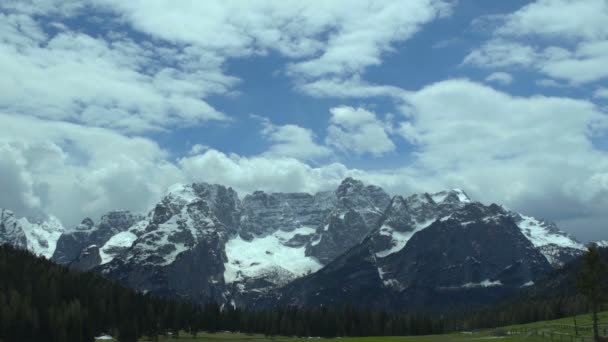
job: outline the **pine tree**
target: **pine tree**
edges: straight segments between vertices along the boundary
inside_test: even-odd
[[[593,243],[588,249],[587,253],[583,257],[580,271],[579,272],[577,282],[577,287],[580,293],[586,296],[591,305],[592,312],[594,340],[599,341],[598,317],[598,313],[601,301],[604,299],[606,288],[606,273],[608,272],[608,268],[601,258],[597,246]]]

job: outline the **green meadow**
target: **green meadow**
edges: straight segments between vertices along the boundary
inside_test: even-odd
[[[492,329],[481,330],[472,332],[462,332],[443,335],[417,336],[360,337],[321,338],[311,337],[307,338],[287,337],[269,337],[262,335],[234,333],[199,333],[195,339],[188,334],[182,333],[178,339],[160,336],[159,341],[165,342],[174,341],[190,342],[199,341],[236,342],[289,342],[314,341],[367,342],[408,342],[463,341],[485,341],[498,340],[508,342],[527,341],[531,342],[540,341],[591,341],[591,318],[589,314],[549,321],[543,321],[520,325],[516,325]],[[608,312],[602,312],[600,316],[600,332],[604,335],[608,334]],[[575,320],[578,327],[575,332],[574,324]]]

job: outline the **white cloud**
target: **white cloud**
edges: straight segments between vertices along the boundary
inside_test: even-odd
[[[289,68],[290,72],[304,77],[341,76],[359,73],[369,66],[381,64],[381,54],[390,50],[391,43],[407,40],[420,29],[421,25],[436,18],[445,4],[437,1],[399,2],[385,2],[362,2],[334,3],[337,7],[332,6],[332,11],[336,17],[341,19],[335,27],[335,32],[330,35],[323,53],[318,57],[302,62],[295,63]]]
[[[202,144],[194,144],[191,148],[189,152],[190,155],[195,155],[200,154],[209,149],[210,147],[206,145]]]
[[[605,186],[607,163],[606,153],[595,149],[589,138],[599,129],[606,130],[606,117],[587,101],[548,97],[514,97],[486,86],[464,80],[454,80],[434,84],[406,95],[408,112],[399,132],[416,145],[415,159],[399,168],[370,171],[351,169],[340,163],[327,164],[313,167],[304,161],[275,154],[248,157],[196,148],[197,153],[172,161],[170,155],[149,139],[124,136],[107,130],[8,115],[0,115],[5,134],[0,138],[0,166],[4,191],[0,196],[0,206],[12,208],[23,214],[53,213],[70,226],[86,216],[97,217],[106,211],[119,208],[145,211],[157,201],[166,187],[175,182],[209,182],[232,186],[242,194],[259,189],[270,191],[314,191],[334,189],[344,177],[353,176],[384,187],[394,195],[461,187],[481,201],[503,203],[524,212],[567,222],[600,222],[606,219],[604,209],[608,202],[608,190]],[[382,124],[372,112],[340,106],[332,112],[334,125],[346,130],[355,130],[369,123]],[[591,228],[579,228],[583,238],[592,237]],[[270,128],[269,134],[281,134],[284,125]],[[374,141],[369,145],[363,145],[368,153]]]
[[[342,151],[351,151],[360,154],[368,153],[378,156],[395,150],[395,145],[389,137],[386,131],[386,124],[379,120],[374,113],[362,108],[356,108],[345,106],[330,109],[332,115],[326,141],[327,144],[333,146]]]
[[[14,146],[5,142],[0,142],[0,173],[3,175],[0,178],[0,187],[2,190],[0,193],[0,208],[10,208],[18,213],[33,212],[40,209],[41,205],[39,197],[35,195],[32,176],[23,170],[27,167],[27,162],[23,155],[18,151],[19,146]]]
[[[104,129],[4,114],[0,114],[3,134],[0,138],[0,167],[2,176],[3,190],[0,194],[0,206],[15,210],[18,214],[36,217],[41,213],[56,215],[68,225],[72,225],[87,216],[96,217],[110,210],[124,208],[143,212],[157,200],[165,187],[181,179],[180,171],[168,161],[168,154],[152,141],[136,137],[130,138]]]
[[[559,57],[550,56],[538,62],[538,68],[544,73],[552,77],[567,80],[574,84],[582,84],[601,80],[608,77],[608,70],[603,66],[608,65],[608,40],[600,41],[580,43],[574,51],[566,51]]]
[[[314,192],[335,187],[346,175],[352,174],[343,164],[330,164],[325,166],[314,168],[303,162],[293,158],[270,156],[262,156],[246,157],[233,154],[227,155],[219,151],[211,149],[200,155],[179,159],[178,164],[183,171],[186,179],[193,181],[201,181],[223,184],[233,187],[242,193],[248,193],[256,190],[302,192]]]
[[[71,121],[88,125],[136,132],[161,129],[188,124],[198,124],[211,120],[227,120],[226,116],[209,105],[202,98],[214,94],[226,93],[237,80],[222,74],[217,60],[187,49],[157,48],[125,38],[95,38],[85,34],[71,31],[60,32],[50,37],[42,30],[38,21],[24,14],[4,14],[0,12],[0,71],[3,76],[0,80],[0,107],[9,112],[55,120]],[[197,58],[201,60],[191,63],[188,58]],[[169,65],[175,61],[175,68]]]
[[[533,64],[537,58],[537,53],[533,47],[518,43],[500,39],[496,39],[488,42],[480,48],[473,51],[465,57],[463,63],[484,67],[491,67],[520,66],[525,67],[533,65]]]
[[[608,88],[604,87],[601,87],[597,88],[593,95],[594,98],[601,98],[608,99]]]
[[[513,77],[511,74],[504,72],[495,72],[487,76],[485,80],[488,82],[492,82],[497,83],[503,85],[508,85],[512,83],[513,81]]]
[[[535,82],[538,86],[545,87],[552,87],[556,88],[565,87],[566,85],[560,83],[552,79],[540,79]]]
[[[608,63],[608,29],[605,24],[608,20],[608,2],[601,0],[578,1],[562,0],[538,0],[508,15],[488,18],[502,24],[492,33],[492,39],[466,56],[463,63],[482,67],[499,67],[510,66],[535,70],[552,78],[564,80],[573,85],[585,84],[608,78],[608,73],[603,66]]]
[[[595,148],[591,140],[595,135],[607,132],[608,117],[591,102],[566,98],[537,96],[527,97],[516,97],[467,80],[450,80],[430,85],[407,96],[410,117],[400,132],[409,140],[419,145],[415,163],[408,167],[417,173],[415,177],[422,187],[433,188],[440,183],[446,187],[457,185],[467,189],[473,196],[485,201],[498,201],[530,213],[559,220],[576,217],[605,217],[604,210],[599,208],[608,204],[608,197],[603,186],[586,186],[591,180],[596,179],[608,169],[608,153]]]
[[[608,28],[605,24],[608,20],[608,3],[603,0],[587,0],[583,1],[563,0],[540,0],[532,3],[507,16],[505,24],[498,29],[498,33],[504,35],[515,35],[519,36],[530,35],[548,36],[561,38],[584,39],[602,39],[608,37]]]
[[[64,2],[2,1],[0,8],[12,8],[0,15],[0,111],[2,131],[0,138],[0,204],[30,216],[43,212],[56,214],[70,226],[86,216],[96,217],[110,209],[147,210],[170,183],[200,181],[225,184],[245,193],[259,189],[271,191],[314,191],[332,189],[346,176],[353,176],[401,194],[462,186],[476,199],[503,203],[528,213],[569,222],[605,222],[608,193],[606,186],[607,155],[593,146],[592,135],[606,132],[606,115],[588,101],[544,96],[516,97],[467,80],[444,81],[410,92],[361,79],[367,67],[381,64],[383,56],[435,18],[448,15],[450,6],[441,1],[403,2],[368,1],[296,2],[192,2],[188,3],[96,0],[93,5],[117,13],[120,25],[129,25],[145,37],[135,42],[119,33],[104,32],[94,37],[78,31],[63,21],[65,16],[82,15],[81,5]],[[415,145],[411,156],[396,168],[369,171],[353,169],[338,163],[314,166],[305,162],[331,156],[329,148],[318,143],[312,131],[292,124],[276,125],[268,122],[262,133],[271,144],[268,151],[257,156],[226,154],[199,144],[192,146],[190,154],[178,160],[149,139],[124,134],[229,119],[205,101],[210,95],[232,95],[239,80],[226,74],[226,60],[261,55],[276,53],[292,62],[284,71],[294,78],[296,89],[310,96],[343,98],[388,96],[404,99],[404,113],[395,129],[387,115],[383,120],[364,108],[334,107],[325,143],[342,151],[379,156],[397,150],[389,134],[399,134]],[[554,79],[576,84],[590,83],[605,78],[606,37],[602,6],[594,9],[586,21],[572,14],[587,2],[541,1],[534,3],[564,11],[556,22],[531,5],[507,17],[488,42],[465,58],[467,66],[530,68]],[[40,28],[43,20],[52,20],[59,33],[51,35]],[[555,46],[555,36],[573,38],[563,46]],[[605,93],[602,87],[595,87],[597,99]],[[604,3],[588,1],[590,8]]]
[[[157,2],[152,6],[146,1],[96,0],[100,4],[116,12],[137,30],[174,43],[193,45],[226,57],[247,56],[254,54],[266,54],[273,50],[294,61],[287,66],[288,73],[304,84],[321,78],[348,77],[360,74],[369,66],[381,64],[382,54],[390,52],[394,43],[405,41],[415,34],[423,25],[435,19],[450,15],[453,2],[438,0],[406,1],[379,1],[375,0],[314,2],[288,1],[254,1],[243,3],[204,1],[183,3],[177,6],[171,1]]]
[[[315,136],[311,130],[293,124],[281,125],[275,125],[266,119],[262,119],[263,128],[262,133],[272,144],[268,150],[263,154],[271,156],[288,157],[305,160],[312,160],[328,156],[332,153],[327,147],[319,145],[314,142]]]
[[[300,84],[295,88],[308,95],[315,97],[357,98],[382,97],[398,97],[402,95],[404,91],[400,88],[392,86],[372,84],[363,81],[358,77],[354,77],[347,79],[340,79],[326,78]]]
[[[452,1],[428,0],[414,2],[358,1],[307,2],[289,1],[254,1],[246,4],[212,1],[184,3],[177,6],[171,1],[162,2],[98,0],[88,3],[50,1],[6,1],[0,5],[0,87],[0,108],[13,113],[138,133],[153,130],[164,130],[183,125],[199,125],[209,121],[226,121],[229,117],[211,106],[206,99],[215,94],[229,96],[240,79],[224,74],[227,59],[277,52],[292,62],[282,68],[296,79],[295,87],[315,96],[364,96],[393,95],[397,90],[391,87],[369,85],[362,81],[353,82],[368,66],[380,64],[382,55],[391,51],[393,44],[407,40],[424,24],[451,13]],[[87,12],[91,7],[104,12],[104,23],[98,35],[93,36],[63,22],[68,16],[91,20]],[[116,26],[125,24],[144,34],[136,41],[120,31],[111,31]],[[44,25],[59,28],[55,34],[43,29]],[[336,79],[340,79],[341,92],[336,92]]]

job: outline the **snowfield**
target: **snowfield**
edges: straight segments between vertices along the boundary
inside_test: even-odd
[[[398,231],[387,225],[383,225],[380,230],[380,235],[390,236],[392,240],[392,247],[390,248],[376,253],[376,256],[382,258],[399,251],[404,248],[407,243],[416,232],[420,231],[429,226],[436,220],[432,219],[425,222],[419,223],[415,226],[415,229],[409,232],[402,232]]]
[[[226,283],[231,283],[258,276],[272,272],[279,268],[291,273],[295,277],[319,270],[323,266],[316,259],[305,255],[305,246],[297,247],[290,247],[285,245],[289,240],[297,235],[313,235],[316,229],[309,227],[301,227],[290,232],[278,231],[264,237],[256,237],[251,241],[247,241],[238,236],[229,240],[226,244],[225,249],[228,260],[225,264],[224,278]]]
[[[38,223],[30,223],[26,218],[22,218],[18,221],[22,228],[27,238],[27,249],[31,251],[35,254],[50,259],[53,255],[56,248],[57,242],[64,231],[63,226],[57,218],[51,216],[45,221]]]
[[[109,253],[111,249],[118,248],[128,248],[132,246],[137,237],[136,235],[129,231],[125,231],[117,234],[111,237],[104,245],[100,250],[101,264],[105,264],[113,260],[115,255]]]

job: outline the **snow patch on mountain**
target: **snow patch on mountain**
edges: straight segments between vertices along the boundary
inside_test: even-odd
[[[450,190],[447,190],[439,192],[432,194],[429,195],[433,200],[435,203],[440,204],[444,202],[445,202],[449,195],[456,195],[457,198],[459,202],[464,203],[469,203],[472,201],[471,200],[467,194],[461,189],[454,189]]]
[[[167,190],[165,194],[164,198],[174,203],[182,205],[190,203],[200,199],[196,194],[192,186],[190,185],[186,185],[179,183],[170,186]]]
[[[125,231],[117,234],[111,237],[104,245],[100,250],[101,264],[105,264],[113,260],[116,255],[115,252],[118,249],[122,249],[131,247],[137,238],[135,234],[129,231]]]
[[[608,247],[608,240],[602,240],[600,241],[596,241],[595,244],[599,247],[604,248]]]
[[[225,246],[226,255],[228,260],[225,264],[225,269],[224,278],[226,283],[231,283],[249,278],[253,278],[261,276],[270,272],[276,272],[277,269],[285,270],[295,277],[302,276],[309,272],[315,272],[323,266],[315,258],[305,255],[305,246],[297,247],[291,247],[286,244],[297,235],[311,235],[315,233],[315,228],[302,226],[290,232],[282,231],[278,231],[263,237],[255,237],[252,241],[247,241],[238,236],[228,240]]]
[[[435,220],[431,219],[421,223],[419,223],[415,226],[414,230],[407,232],[401,232],[396,230],[390,226],[386,225],[382,226],[379,231],[380,235],[388,236],[391,238],[392,242],[391,241],[392,246],[390,248],[376,253],[376,256],[382,258],[399,251],[404,248],[407,243],[415,233],[431,225]]]
[[[569,250],[574,250],[585,251],[585,246],[557,228],[555,225],[532,217],[519,214],[515,214],[514,217],[516,223],[523,233],[531,242],[537,248],[538,248],[551,264],[558,267],[563,264],[558,260],[559,255],[564,249]]]
[[[52,256],[56,248],[57,242],[64,230],[63,226],[57,218],[50,216],[47,220],[37,223],[31,223],[25,218],[19,219],[28,241],[27,249],[38,255],[50,259]]]
[[[65,230],[61,223],[57,218],[50,216],[45,220],[32,223],[26,218],[17,218],[12,211],[8,210],[0,209],[0,243],[8,244],[18,248],[24,248],[32,252],[37,255],[50,259],[55,251],[57,245],[57,241]]]
[[[537,247],[553,244],[564,247],[578,248],[580,249],[584,248],[584,246],[565,235],[558,232],[554,232],[548,229],[547,225],[533,217],[521,215],[522,220],[518,222],[518,225],[526,237]]]
[[[129,257],[132,261],[144,263],[150,263],[159,266],[165,266],[174,262],[179,254],[191,249],[205,234],[213,234],[216,226],[213,220],[207,216],[197,214],[196,221],[189,212],[187,205],[183,205],[179,212],[170,217],[165,223],[158,224],[157,228],[149,232],[144,233],[135,240],[132,248],[134,252]],[[195,199],[188,196],[171,198],[175,201],[189,200],[191,204]],[[139,230],[147,221],[133,225],[133,231]],[[186,191],[182,193],[190,193]],[[129,236],[126,238],[133,238]]]
[[[461,286],[463,288],[469,288],[488,287],[501,286],[503,285],[500,280],[492,281],[489,279],[487,279],[483,281],[478,283],[467,283]]]
[[[453,192],[455,192],[457,195],[460,202],[465,203],[470,203],[471,201],[467,194],[461,189],[454,189]]]

